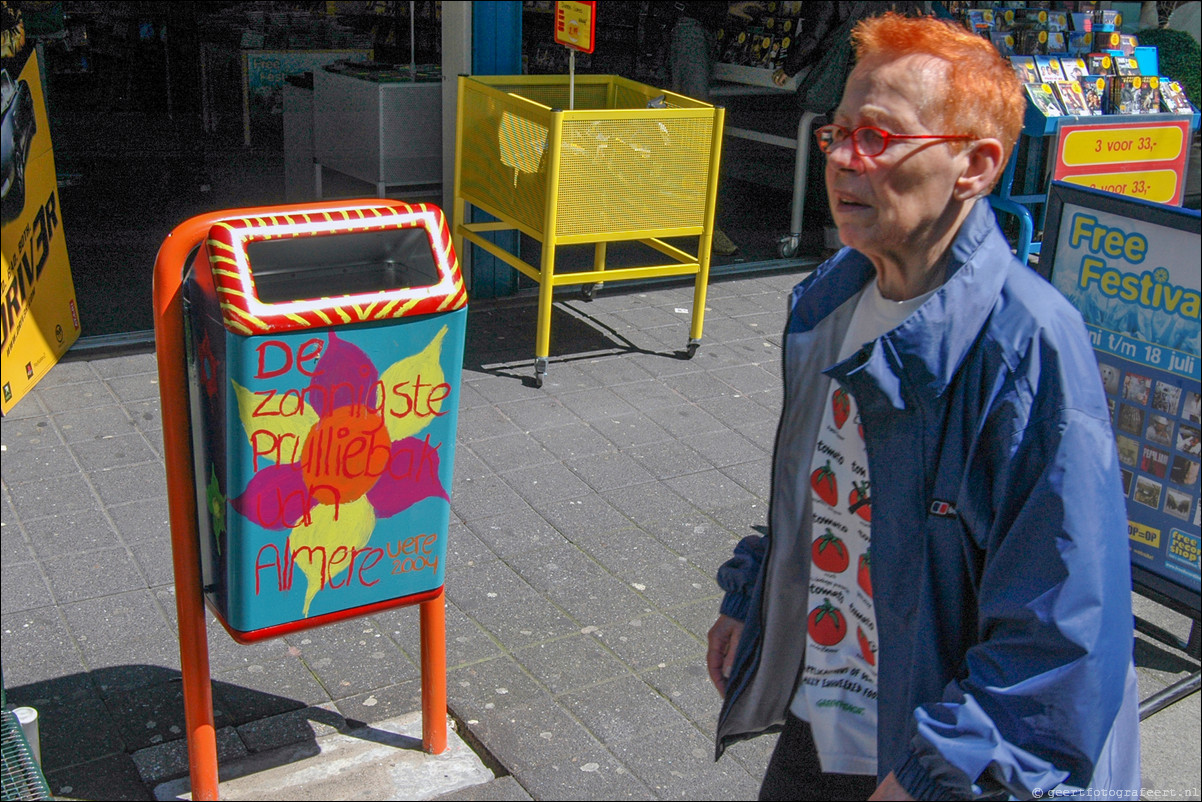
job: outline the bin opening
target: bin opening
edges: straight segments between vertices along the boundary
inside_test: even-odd
[[[440,278],[428,235],[423,227],[329,235],[251,241],[246,244],[247,259],[258,299],[263,303],[274,304],[299,299],[353,295],[437,285]]]

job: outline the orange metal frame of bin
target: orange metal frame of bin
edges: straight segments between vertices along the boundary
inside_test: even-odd
[[[217,754],[204,600],[202,587],[185,346],[182,294],[184,268],[191,253],[198,247],[213,224],[224,219],[277,214],[281,208],[259,207],[220,211],[195,217],[174,228],[159,250],[154,269],[155,330],[174,571],[192,798],[198,800],[218,800]],[[441,588],[428,600],[414,600],[420,604],[420,652],[422,687],[423,749],[437,755],[446,749],[446,701],[445,598]],[[373,199],[361,201],[334,201],[287,206],[288,212],[336,211],[360,206],[390,204],[388,200]]]

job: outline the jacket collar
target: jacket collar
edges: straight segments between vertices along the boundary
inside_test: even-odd
[[[992,312],[1013,258],[987,199],[981,198],[974,204],[951,245],[944,283],[929,299],[896,328],[826,372],[834,378],[844,380],[853,373],[867,372],[898,408],[904,407],[898,394],[901,383],[935,398],[944,392]],[[807,331],[876,277],[875,269],[864,255],[846,247],[795,291],[795,306],[788,333]]]

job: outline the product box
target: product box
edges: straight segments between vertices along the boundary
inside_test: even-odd
[[[1054,92],[1066,114],[1070,116],[1090,115],[1091,111],[1081,88],[1077,80],[1055,82],[1053,86]]]
[[[1107,90],[1109,101],[1109,113],[1118,114],[1149,114],[1158,112],[1160,103],[1159,78],[1137,76],[1112,76],[1107,83]]]
[[[1085,56],[1089,74],[1094,75],[1101,75],[1105,76],[1114,74],[1114,64],[1113,57],[1106,53],[1092,52]]]
[[[1038,76],[1040,81],[1046,83],[1051,83],[1065,80],[1065,76],[1061,68],[1059,59],[1057,57],[1044,55],[1045,56],[1035,55],[1034,60]]]
[[[1078,80],[1083,76],[1090,73],[1088,67],[1084,59],[1080,58],[1061,58],[1060,61],[1061,68],[1064,74],[1065,80],[1072,81]]]
[[[1014,51],[1015,41],[1013,35],[1007,32],[992,31],[989,36],[991,42],[1002,56],[1006,57],[1010,57],[1014,55]]]
[[[1034,106],[1046,117],[1057,117],[1063,115],[1063,111],[1050,84],[1046,83],[1036,83],[1032,82],[1024,85],[1027,94]]]
[[[1032,55],[1047,54],[1048,31],[1039,29],[1022,29],[1017,31],[1017,48],[1019,52]]]
[[[1160,83],[1161,102],[1164,110],[1170,113],[1194,113],[1195,110],[1185,94],[1179,82],[1162,77]]]
[[[1099,9],[1094,11],[1093,31],[1117,31],[1122,24],[1122,15],[1119,11],[1111,9]]]
[[[1046,47],[1048,54],[1068,54],[1068,49],[1066,35],[1064,32],[1049,32]]]
[[[967,14],[966,23],[968,28],[975,33],[982,35],[988,34],[993,28],[993,15],[992,10],[970,10]]]
[[[1083,56],[1093,50],[1093,34],[1088,31],[1070,31],[1067,35],[1067,49],[1070,54],[1078,56]]]
[[[1095,28],[1094,37],[1094,47],[1096,51],[1121,50],[1121,35],[1116,32],[1098,32]]]
[[[1070,15],[1073,30],[1079,32],[1091,32],[1093,29],[1093,12],[1074,12]]]
[[[1047,28],[1050,32],[1065,31],[1069,30],[1068,12],[1062,11],[1048,11],[1046,21]]]
[[[1133,57],[1135,53],[1135,49],[1138,45],[1138,40],[1136,36],[1132,35],[1120,35],[1119,40],[1119,45],[1118,49],[1122,51],[1125,56]]]
[[[1134,57],[1120,56],[1114,57],[1115,69],[1115,74],[1122,76],[1140,76],[1140,71],[1138,62]]]
[[[1039,74],[1037,70],[1033,56],[1025,55],[1017,55],[1010,58],[1011,63],[1020,81],[1025,84],[1030,83],[1036,83],[1040,82]]]
[[[1107,76],[1097,75],[1084,75],[1077,82],[1091,114],[1098,115],[1106,113],[1106,88]]]

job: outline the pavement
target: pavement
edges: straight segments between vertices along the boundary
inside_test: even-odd
[[[541,390],[530,385],[535,307],[527,300],[473,304],[469,315],[446,567],[448,702],[455,732],[487,771],[464,785],[400,792],[384,776],[377,751],[344,764],[337,783],[343,798],[548,799],[754,799],[775,738],[769,735],[736,745],[715,764],[712,738],[720,701],[705,676],[704,640],[721,598],[713,576],[738,539],[764,527],[771,453],[781,399],[780,338],[787,293],[803,272],[796,269],[720,278],[710,288],[703,345],[692,360],[682,359],[693,295],[687,283],[603,289],[590,304],[567,295],[555,304],[551,367]],[[156,364],[151,352],[61,362],[2,422],[2,657],[8,703],[38,708],[44,768],[53,793],[65,799],[175,799],[187,772]],[[287,777],[346,737],[421,755],[413,738],[380,738],[420,709],[417,608],[403,608],[249,646],[236,645],[212,620],[209,633],[219,754],[223,771],[253,765]],[[1199,694],[1148,717],[1142,724],[1144,781],[1151,798],[1199,798]],[[1139,634],[1136,653],[1144,698],[1199,669],[1198,659]],[[1137,614],[1183,639],[1189,635],[1189,620],[1136,596]],[[224,783],[225,798],[318,798],[299,794],[257,796]],[[338,798],[327,782],[320,798]]]

